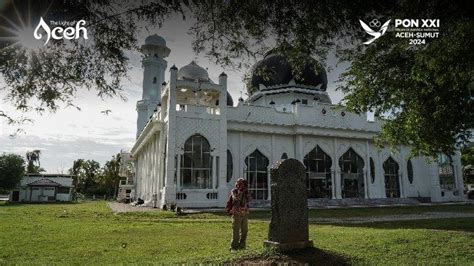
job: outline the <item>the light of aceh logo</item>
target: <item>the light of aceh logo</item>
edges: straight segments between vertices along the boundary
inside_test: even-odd
[[[46,34],[46,40],[44,44],[45,45],[48,43],[51,37],[54,39],[58,40],[63,38],[68,40],[80,38],[80,34],[82,31],[84,39],[88,39],[87,33],[87,29],[81,25],[83,25],[86,23],[85,20],[80,20],[76,23],[75,27],[68,27],[64,28],[59,26],[52,29],[46,24],[42,17],[41,17],[37,27],[35,28],[34,33],[34,38],[38,40],[42,39],[43,35],[38,30],[43,29]]]
[[[368,25],[361,20],[359,20],[360,23],[362,27],[366,32],[368,34],[375,37],[363,43],[367,45],[370,44],[380,37],[385,34],[386,31],[391,20],[386,21],[383,25],[376,19],[373,19]],[[380,27],[378,31],[375,31],[371,28],[378,28],[376,27]]]

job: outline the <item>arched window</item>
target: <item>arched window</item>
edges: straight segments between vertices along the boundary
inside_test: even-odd
[[[444,154],[440,154],[438,157],[438,169],[441,189],[451,190],[455,188],[455,178],[454,169],[452,164],[452,160],[451,156]]]
[[[281,157],[282,160],[288,159],[288,156],[286,152],[284,152]]]
[[[266,200],[268,195],[268,169],[269,161],[259,150],[255,150],[255,151],[245,158],[246,169],[245,172],[246,178],[248,182],[249,187],[249,191],[254,199]]]
[[[361,156],[360,156],[350,147],[349,150],[341,156],[339,160],[339,164],[341,171],[342,196],[345,198],[362,198],[365,196],[364,185],[364,177],[363,172],[364,162]]]
[[[230,150],[227,150],[227,182],[230,182],[233,176],[233,158],[231,153]]]
[[[411,185],[413,182],[413,168],[412,163],[410,158],[407,163],[407,169],[408,179]]]
[[[212,181],[211,177],[212,169],[212,162],[210,152],[210,145],[206,138],[198,134],[192,136],[185,142],[184,149],[184,153],[181,158],[181,174],[180,181],[183,188],[191,188],[206,189],[212,187]]]
[[[304,158],[304,163],[306,167],[307,171],[307,176],[308,198],[332,198],[332,184],[331,173],[332,159],[318,146],[317,146],[307,154]]]
[[[400,197],[399,171],[399,166],[397,162],[393,159],[390,156],[384,163],[383,165],[385,181],[385,185],[386,197],[389,198],[396,198]]]
[[[371,183],[373,184],[375,180],[375,165],[372,157],[370,157],[370,169]]]
[[[156,84],[157,82],[157,78],[155,76],[153,79],[153,84]]]

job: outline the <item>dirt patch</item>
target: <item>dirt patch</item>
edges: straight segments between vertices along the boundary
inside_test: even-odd
[[[272,265],[270,266],[277,265],[350,265],[350,260],[347,258],[339,254],[331,253],[327,251],[316,248],[307,248],[302,250],[292,252],[280,253],[274,253],[266,255],[242,258],[235,261],[229,263],[229,265]]]

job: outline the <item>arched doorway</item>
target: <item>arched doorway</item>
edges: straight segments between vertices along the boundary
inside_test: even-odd
[[[308,198],[332,198],[332,184],[331,171],[332,159],[318,146],[317,146],[307,154],[304,158],[304,164],[307,170],[306,174],[307,178]]]
[[[385,187],[386,195],[387,198],[399,198],[400,196],[399,170],[399,166],[398,164],[393,158],[389,157],[384,163],[383,165],[384,173]]]
[[[341,189],[343,198],[362,198],[365,196],[364,185],[364,176],[363,172],[364,162],[361,156],[360,156],[350,147],[349,150],[341,156],[339,160],[339,164],[341,171]]]
[[[249,188],[252,198],[258,200],[266,200],[268,196],[268,168],[269,162],[268,158],[261,153],[257,148],[256,150],[249,155],[245,158],[245,162],[246,166],[245,173]]]

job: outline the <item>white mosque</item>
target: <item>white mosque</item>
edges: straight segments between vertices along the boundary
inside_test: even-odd
[[[307,167],[307,183],[308,203],[313,205],[336,204],[369,204],[373,202],[398,203],[417,201],[426,202],[459,201],[464,199],[462,174],[459,152],[452,156],[441,155],[436,163],[421,157],[409,158],[410,148],[402,145],[399,152],[393,154],[388,148],[380,149],[374,145],[373,138],[380,130],[380,120],[368,120],[366,116],[351,113],[336,107],[326,91],[327,77],[324,71],[315,71],[312,64],[307,65],[301,77],[295,77],[285,57],[272,50],[252,68],[250,85],[254,92],[245,100],[240,98],[235,105],[227,89],[227,77],[225,73],[220,74],[216,84],[210,77],[208,72],[193,61],[179,69],[174,65],[167,71],[166,57],[171,53],[164,39],[157,35],[148,36],[142,46],[144,75],[142,100],[137,102],[137,138],[131,152],[135,165],[134,197],[143,199],[146,204],[160,206],[172,204],[184,207],[223,207],[235,180],[240,177],[246,178],[255,204],[269,205],[271,197],[269,170],[274,162],[288,158],[297,158]],[[258,75],[260,69],[271,69],[271,76],[263,78]],[[169,71],[169,80],[165,82],[165,74]]]

